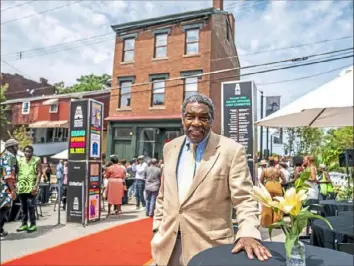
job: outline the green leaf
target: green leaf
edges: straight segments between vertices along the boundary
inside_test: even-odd
[[[333,229],[333,227],[332,226],[327,219],[319,215],[317,215],[309,211],[306,211],[305,216],[308,219],[319,219],[325,222],[329,226],[332,231]]]
[[[286,226],[285,222],[282,220],[281,220],[277,222],[272,224],[268,227],[268,231],[271,242],[272,241],[271,237],[273,229],[275,228],[273,227],[280,226]]]

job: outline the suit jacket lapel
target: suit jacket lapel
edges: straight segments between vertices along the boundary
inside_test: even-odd
[[[173,172],[173,175],[171,175],[171,180],[170,180],[172,187],[173,192],[175,193],[174,197],[171,197],[171,198],[176,200],[176,202],[178,205],[179,206],[178,188],[177,181],[177,177],[178,165],[179,157],[183,144],[185,143],[186,137],[180,137],[176,143],[175,143],[170,155],[172,157],[168,160],[171,162],[171,172]]]
[[[192,184],[185,198],[181,204],[182,206],[184,203],[193,193],[199,185],[205,178],[212,168],[216,162],[219,156],[218,147],[220,146],[219,143],[219,137],[211,131],[209,138],[203,157],[200,163]]]

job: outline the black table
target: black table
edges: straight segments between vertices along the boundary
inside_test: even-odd
[[[334,244],[336,238],[339,243],[354,243],[353,238],[354,240],[354,228],[353,224],[354,220],[353,216],[335,216],[333,217],[325,217],[331,224],[333,228],[333,232],[329,227],[324,221],[320,220],[315,220],[312,225],[311,244],[315,246],[328,248],[333,249],[335,248]]]
[[[336,211],[353,211],[353,202],[345,201],[341,201],[341,202],[334,200],[325,200],[318,202],[322,205],[324,205],[325,215],[328,216],[334,216],[336,215]]]
[[[255,258],[254,260],[249,260],[245,252],[243,251],[238,254],[232,254],[231,252],[233,245],[224,245],[208,249],[194,256],[188,264],[188,266],[231,266],[229,265],[238,266],[286,266],[286,260],[284,243],[274,242],[264,242],[263,244],[269,249],[273,256],[270,260],[262,262]],[[332,250],[306,245],[306,266],[331,266],[335,265],[348,266],[353,266],[354,256],[349,254]]]

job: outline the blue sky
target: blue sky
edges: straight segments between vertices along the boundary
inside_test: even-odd
[[[34,1],[16,8],[10,8],[27,1],[2,1],[1,10],[1,51],[2,59],[17,69],[12,68],[4,63],[1,64],[1,71],[11,73],[20,72],[28,77],[37,80],[41,77],[47,78],[51,83],[63,81],[68,85],[73,84],[78,76],[92,73],[99,74],[112,73],[114,38],[110,25],[175,13],[211,7],[213,1],[181,1]],[[236,43],[242,66],[257,64],[352,47],[354,42],[352,38],[301,47],[251,55],[259,51],[270,50],[307,43],[311,43],[353,35],[353,1],[340,0],[326,1],[225,1],[224,9],[234,14],[235,22]],[[275,72],[250,76],[244,79],[253,79],[259,89],[263,90],[265,95],[280,95],[282,106],[334,78],[340,70],[308,79],[269,85],[261,85],[267,82],[275,82],[319,73],[353,64],[353,58],[344,60]],[[105,34],[105,36],[77,43],[77,49],[70,49],[73,44],[41,51],[22,53],[22,60],[18,59],[18,52],[63,43]],[[32,16],[33,14],[63,6],[67,6],[48,12]],[[62,52],[51,53],[55,50]]]

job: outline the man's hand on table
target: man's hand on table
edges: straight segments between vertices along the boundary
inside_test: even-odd
[[[254,259],[254,255],[261,261],[269,260],[272,256],[269,250],[265,247],[259,242],[255,239],[250,237],[241,237],[237,242],[232,251],[233,254],[238,253],[242,250],[245,250],[249,259]]]

